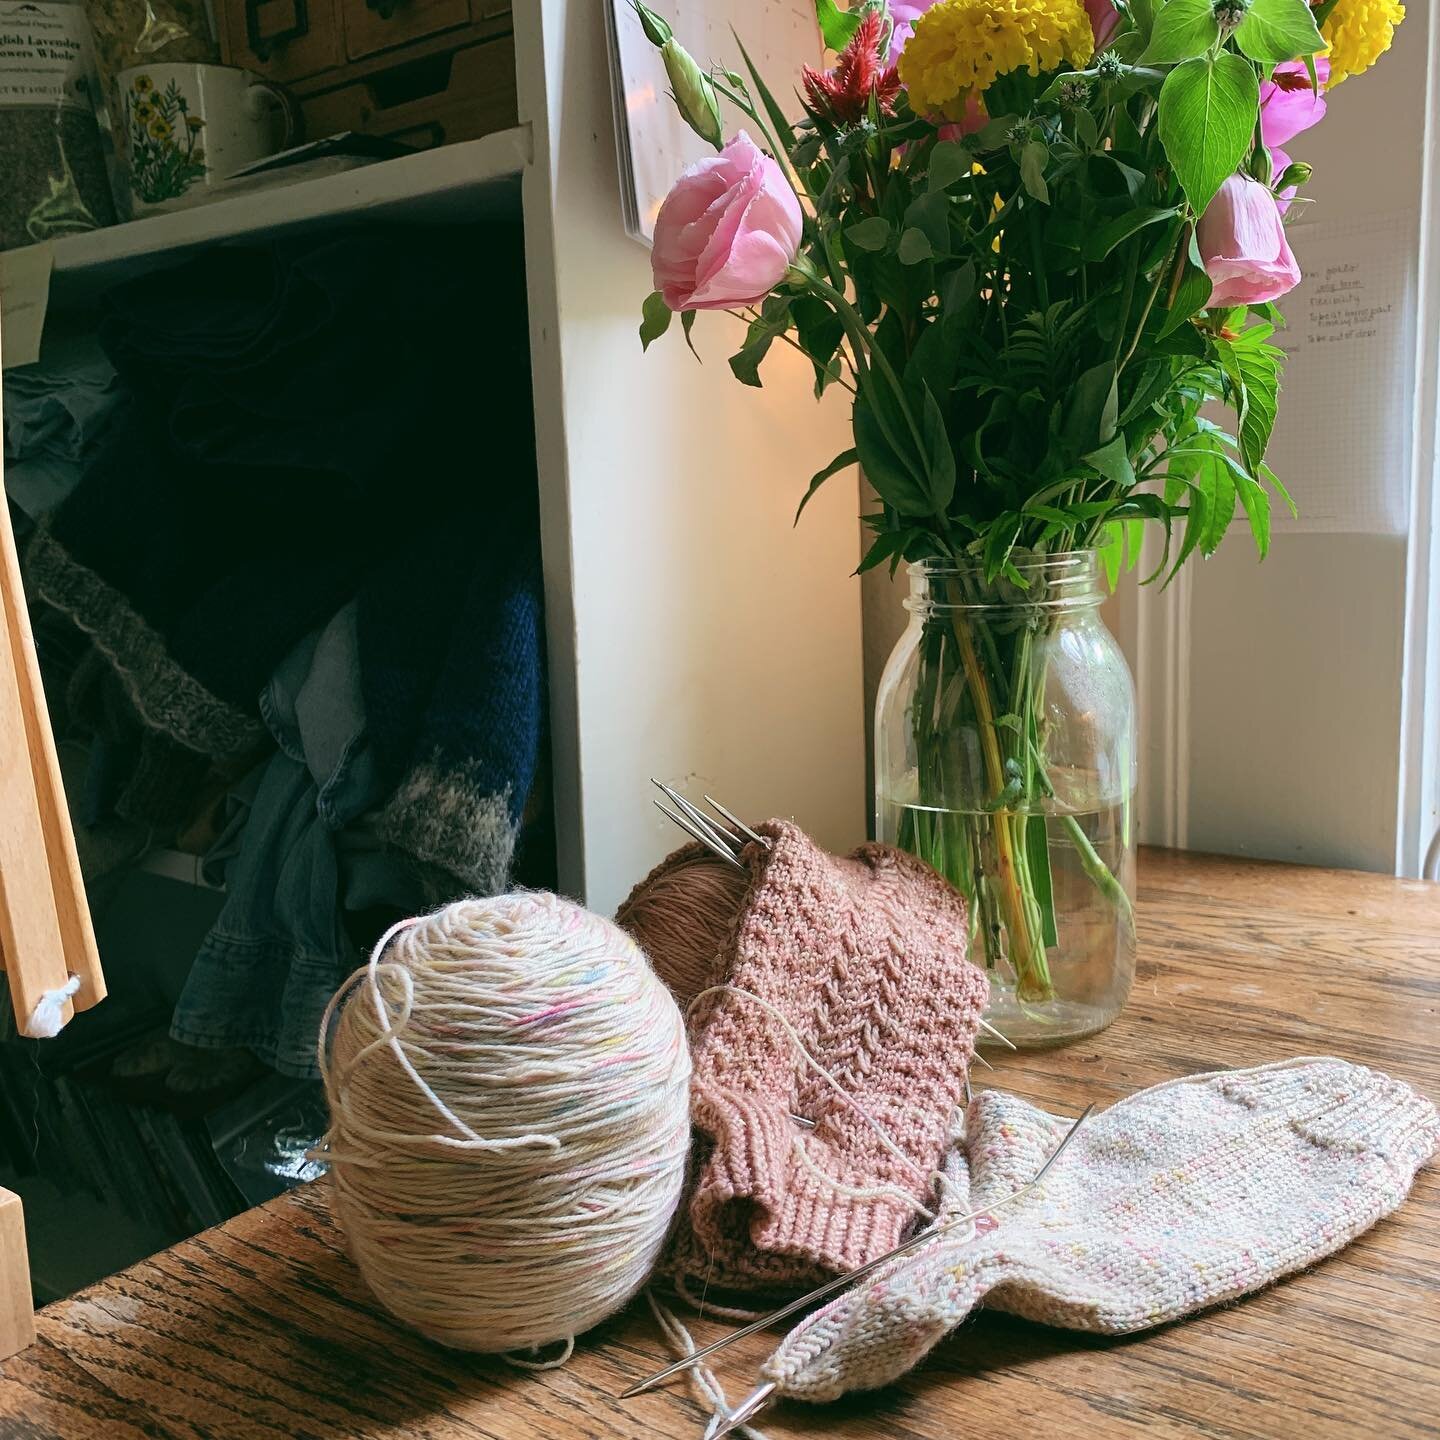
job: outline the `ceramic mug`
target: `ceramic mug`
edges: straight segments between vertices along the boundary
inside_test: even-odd
[[[117,78],[125,182],[132,216],[176,209],[218,196],[217,186],[242,167],[292,146],[299,138],[299,110],[291,96],[281,88],[243,69],[219,65],[175,62],[143,65],[122,70]]]

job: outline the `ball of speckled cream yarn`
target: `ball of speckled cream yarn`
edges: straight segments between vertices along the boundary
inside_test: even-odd
[[[322,1059],[332,1119],[326,1142],[335,1212],[360,1272],[381,1303],[403,1322],[444,1345],[486,1352],[519,1351],[573,1338],[622,1306],[643,1285],[655,1264],[684,1184],[689,1138],[689,1055],[679,1008],[632,939],[611,922],[553,894],[527,893],[460,901],[398,930],[338,994],[333,1043]]]
[[[616,914],[617,923],[635,938],[682,1007],[702,991],[724,980],[724,950],[752,880],[749,870],[743,871],[706,852],[681,851],[670,857],[634,889]]]

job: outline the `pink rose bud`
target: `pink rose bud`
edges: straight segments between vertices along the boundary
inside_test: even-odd
[[[1208,305],[1211,309],[1270,302],[1289,292],[1302,277],[1288,243],[1278,207],[1269,188],[1247,175],[1234,174],[1225,181],[1199,221],[1196,236],[1203,263],[1213,287]]]
[[[1097,53],[1103,50],[1113,36],[1120,23],[1121,16],[1112,0],[1084,0],[1085,8],[1091,23],[1094,42],[1094,48]]]
[[[781,281],[797,253],[804,223],[798,199],[776,161],[762,152],[742,130],[717,155],[701,160],[681,174],[661,207],[655,223],[652,256],[653,282],[672,311],[730,308],[758,303]]]

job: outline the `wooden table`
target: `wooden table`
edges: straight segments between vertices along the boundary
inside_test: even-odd
[[[343,1437],[472,1440],[699,1437],[702,1418],[684,1385],[621,1403],[615,1392],[669,1359],[649,1315],[638,1305],[582,1340],[570,1366],[538,1376],[521,1375],[496,1360],[452,1354],[407,1334],[370,1303],[328,1218],[322,1181],[178,1246],[39,1314],[37,1344],[0,1368],[0,1436],[39,1440],[208,1440]],[[1335,1258],[1266,1292],[1162,1331],[1118,1341],[1077,1336],[990,1314],[968,1323],[899,1387],[823,1409],[786,1404],[764,1417],[770,1434],[836,1437],[1165,1437],[1393,1437],[1440,1435],[1440,1189],[1432,1167],[1403,1209]],[[1106,1034],[1064,1051],[998,1060],[999,1074],[985,1078],[1066,1113],[1181,1073],[1326,1052],[1372,1064],[1440,1096],[1436,1009],[1440,993],[1440,887],[1377,877],[1154,852],[1141,861],[1141,967],[1129,1008]],[[763,1336],[728,1351],[720,1370],[733,1399],[743,1392],[772,1341]],[[696,1336],[709,1340],[722,1329],[702,1322]]]

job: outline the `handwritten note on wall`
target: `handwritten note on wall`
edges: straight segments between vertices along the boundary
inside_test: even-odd
[[[1305,279],[1281,304],[1289,323],[1275,338],[1288,356],[1269,462],[1296,500],[1301,514],[1294,520],[1279,504],[1275,508],[1275,531],[1293,533],[1403,534],[1408,529],[1411,450],[1414,420],[1414,314],[1417,284],[1418,218],[1413,212],[1342,221],[1318,221],[1291,226],[1288,234]]]

